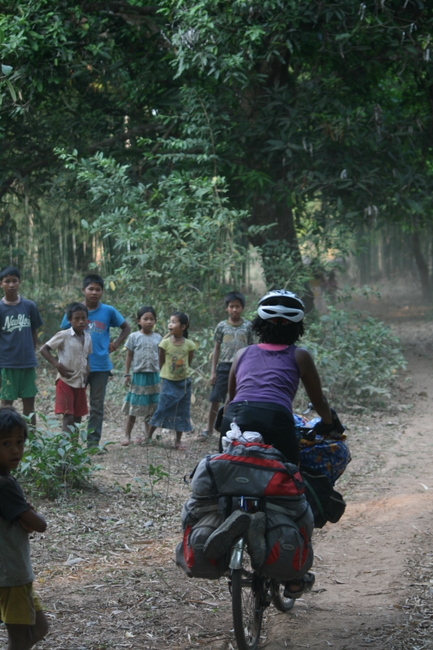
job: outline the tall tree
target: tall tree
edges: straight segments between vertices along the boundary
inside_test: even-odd
[[[296,234],[306,223],[318,237],[325,239],[331,223],[351,229],[360,221],[373,226],[383,220],[400,219],[417,231],[414,215],[427,212],[433,187],[429,159],[432,143],[432,68],[430,47],[433,24],[432,9],[417,1],[395,2],[371,1],[358,4],[348,0],[337,2],[282,0],[215,2],[167,2],[175,49],[174,66],[194,99],[199,94],[212,128],[220,173],[235,182],[231,183],[233,201],[251,209],[254,223],[274,224],[271,230],[261,232],[253,241],[263,246],[268,282],[274,282],[275,241],[286,244],[286,249],[297,250]]]

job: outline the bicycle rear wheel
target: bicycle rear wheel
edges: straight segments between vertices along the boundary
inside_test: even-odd
[[[234,630],[238,650],[256,650],[259,643],[264,610],[269,603],[267,596],[267,583],[266,579],[256,574],[251,567],[248,554],[244,553],[241,569],[233,569],[231,573],[231,589]]]
[[[272,598],[272,601],[277,610],[284,613],[292,609],[295,603],[295,599],[291,598],[284,598],[284,590],[285,586],[284,583],[281,583],[274,579],[271,579],[270,586]]]

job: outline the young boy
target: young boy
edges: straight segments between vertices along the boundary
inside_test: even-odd
[[[88,308],[88,328],[92,341],[92,352],[89,357],[90,372],[88,376],[87,382],[90,387],[90,414],[88,422],[88,430],[87,441],[88,447],[98,446],[101,438],[104,410],[105,393],[109,375],[113,365],[108,355],[117,350],[130,333],[131,328],[122,315],[113,307],[102,303],[101,301],[104,285],[103,279],[99,275],[89,274],[83,280],[84,305]],[[110,342],[110,327],[119,327],[121,332],[115,341]],[[64,330],[70,326],[65,314],[60,327]]]
[[[10,405],[18,398],[22,398],[24,416],[34,413],[35,397],[37,393],[35,369],[37,365],[35,350],[37,338],[37,329],[42,326],[43,322],[35,303],[22,297],[18,293],[20,282],[20,272],[16,267],[8,266],[0,270],[0,284],[5,296],[0,301],[0,344],[1,386],[1,397],[3,406]],[[32,416],[32,425],[36,424],[35,414]]]
[[[68,432],[74,431],[76,424],[81,423],[82,417],[88,413],[86,393],[86,382],[89,371],[88,358],[93,349],[90,334],[86,331],[88,318],[88,309],[84,304],[75,302],[66,309],[66,317],[71,327],[66,330],[62,330],[55,334],[40,350],[41,355],[59,371],[56,380],[56,391],[55,414],[63,414],[62,430]],[[57,351],[57,359],[51,354],[51,350]]]
[[[210,383],[213,387],[209,398],[210,404],[207,429],[202,432],[200,438],[203,442],[213,431],[213,427],[220,403],[225,401],[228,387],[228,379],[230,370],[234,357],[239,350],[253,343],[253,336],[250,322],[242,318],[242,313],[245,306],[245,298],[243,294],[235,290],[226,294],[224,298],[225,308],[228,314],[228,319],[220,322],[215,329],[214,338],[214,347],[210,379]]]
[[[12,407],[0,408],[0,543],[1,547],[0,560],[0,618],[5,623],[8,635],[8,650],[29,650],[48,633],[48,623],[42,609],[41,604],[32,587],[34,576],[31,563],[28,534],[35,531],[44,532],[47,526],[44,517],[36,512],[31,505],[27,503],[21,488],[16,480],[9,473],[18,467],[23,455],[25,441],[27,437],[27,425],[22,416]]]

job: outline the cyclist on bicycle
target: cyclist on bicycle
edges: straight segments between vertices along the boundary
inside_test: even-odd
[[[240,350],[235,357],[229,376],[228,395],[221,427],[221,438],[229,429],[234,420],[242,431],[260,431],[266,444],[272,445],[282,452],[291,463],[299,465],[299,447],[292,410],[292,404],[300,379],[315,410],[322,419],[314,428],[317,433],[326,434],[341,425],[335,412],[331,410],[322,389],[320,379],[312,357],[308,351],[295,345],[304,332],[305,307],[301,299],[295,294],[285,290],[272,290],[259,300],[257,317],[252,321],[252,330],[259,336],[259,343]],[[293,597],[300,595],[306,587],[313,586],[314,574],[307,574],[302,581],[295,581],[287,586],[287,592]]]

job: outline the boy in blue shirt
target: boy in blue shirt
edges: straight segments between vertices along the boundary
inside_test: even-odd
[[[131,328],[122,315],[113,307],[101,302],[104,285],[104,281],[99,275],[89,274],[83,280],[84,303],[88,310],[88,328],[92,341],[92,352],[89,356],[90,371],[87,382],[90,387],[90,413],[88,423],[87,446],[92,447],[98,446],[101,438],[104,410],[104,404],[107,382],[113,365],[109,357],[110,353],[116,351],[130,333]],[[121,331],[115,341],[110,341],[110,327],[118,327]],[[65,329],[70,326],[65,313],[60,327]]]
[[[16,267],[8,266],[0,270],[0,286],[4,293],[4,297],[0,301],[0,358],[2,383],[1,388],[1,398],[3,406],[11,406],[14,400],[21,398],[23,403],[23,414],[27,416],[32,415],[32,424],[36,425],[35,412],[35,397],[37,393],[35,369],[37,365],[35,350],[37,339],[37,329],[42,326],[43,322],[35,303],[20,296],[18,292],[20,284],[20,272]]]

